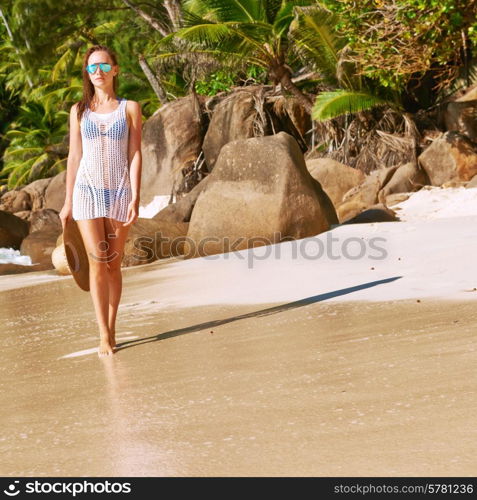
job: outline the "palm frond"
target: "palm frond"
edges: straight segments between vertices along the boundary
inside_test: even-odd
[[[233,67],[238,64],[251,65],[255,65],[260,67],[267,68],[267,66],[262,59],[255,57],[252,55],[242,53],[216,49],[193,49],[195,50],[186,51],[168,52],[157,54],[153,60],[153,62],[159,62],[165,59],[175,59],[198,55],[211,56],[215,61],[220,61],[223,65]]]
[[[188,13],[194,13],[202,16],[206,15],[210,18],[220,22],[234,21],[239,22],[267,21],[267,13],[264,4],[266,0],[185,0],[183,3],[183,10],[184,18],[187,18]]]
[[[53,173],[53,174],[61,172],[61,171],[66,169],[67,162],[67,158],[63,158],[54,162],[49,168],[49,172]]]
[[[29,134],[29,131],[25,131],[16,129],[7,130],[7,131],[4,135],[10,139],[23,137]]]
[[[395,104],[369,93],[344,90],[343,89],[327,92],[323,92],[317,96],[312,109],[312,118],[318,121],[322,121],[338,117],[342,115],[360,112],[381,105],[393,105]]]
[[[210,24],[203,24],[182,28],[174,33],[174,37],[178,38],[201,45],[212,46],[222,43],[227,39],[229,39],[232,35],[229,27],[223,24],[212,23]],[[164,42],[168,40],[163,39]]]
[[[29,177],[31,166],[34,161],[34,158],[31,158],[21,163],[15,163],[13,167],[10,170],[8,165],[6,168],[9,172],[8,181],[7,185],[9,190],[17,187],[23,184],[25,180]]]
[[[51,77],[52,81],[56,81],[60,79],[62,74],[64,74],[70,66],[71,60],[71,51],[66,51],[58,60],[52,69],[51,73]]]
[[[282,34],[288,30],[293,20],[295,19],[296,15],[295,7],[301,7],[310,6],[313,2],[309,0],[286,0],[281,2],[281,5],[271,23],[274,27],[275,33]]]
[[[337,22],[336,15],[319,6],[305,8],[294,8],[297,14],[290,26],[290,36],[294,43],[294,48],[301,58],[307,61],[316,69],[321,72],[329,83],[336,84],[336,70],[339,59],[339,52],[341,48],[345,46],[345,41],[335,34],[335,26]]]
[[[8,159],[12,159],[16,156],[23,156],[27,154],[28,154],[37,153],[41,152],[42,148],[38,147],[21,147],[17,149],[11,149],[11,148],[5,153],[5,157]]]
[[[277,16],[277,15],[281,8],[282,4],[282,0],[265,0],[264,7],[265,9],[267,22],[272,25]]]
[[[50,156],[46,153],[44,153],[36,157],[30,169],[30,178],[37,178],[41,175],[43,170],[48,162]]]

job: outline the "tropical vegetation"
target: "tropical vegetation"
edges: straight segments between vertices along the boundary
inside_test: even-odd
[[[194,92],[211,96],[245,85],[270,85],[286,96],[296,99],[313,119],[313,131],[319,138],[315,144],[318,154],[332,154],[360,169],[380,156],[377,131],[414,136],[413,148],[417,140],[416,113],[433,109],[449,96],[476,83],[477,0],[260,0],[161,0],[144,3],[136,0],[61,0],[1,0],[0,9],[0,187],[13,190],[39,178],[52,176],[65,169],[68,150],[68,116],[71,105],[82,96],[82,57],[88,46],[99,43],[110,46],[118,56],[121,72],[119,94],[140,102],[145,120],[164,103]]]

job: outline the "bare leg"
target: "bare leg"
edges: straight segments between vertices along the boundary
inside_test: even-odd
[[[115,326],[118,309],[122,292],[122,280],[121,263],[124,251],[124,247],[130,226],[124,226],[113,219],[105,218],[105,233],[108,244],[108,268],[109,290],[109,306],[108,323],[110,335],[110,344],[113,349],[116,345],[115,335],[116,331]]]
[[[108,321],[109,293],[108,267],[107,254],[104,227],[104,218],[95,218],[97,219],[79,220],[77,222],[88,256],[89,264],[90,289],[99,328],[100,342],[98,352],[99,356],[109,355],[113,353],[110,343],[110,335]]]

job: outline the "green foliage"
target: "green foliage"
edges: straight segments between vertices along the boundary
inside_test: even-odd
[[[204,61],[216,60],[224,67],[245,70],[252,65],[268,71],[273,63],[280,58],[286,56],[288,50],[290,25],[295,17],[294,8],[301,6],[313,6],[318,4],[313,0],[256,0],[183,0],[183,27],[161,40],[158,46],[162,53],[157,56],[158,60],[176,59],[189,55],[202,56]]]
[[[245,73],[239,72],[232,72],[228,70],[218,70],[212,73],[206,78],[197,80],[195,84],[195,88],[198,94],[213,96],[220,92],[229,92],[235,85],[239,85],[241,81],[245,81],[250,84],[251,82],[256,83],[264,82],[264,73],[259,67],[251,65],[247,69]]]
[[[20,97],[17,90],[13,89],[7,90],[5,83],[5,79],[1,77],[0,82],[0,157],[3,157],[3,154],[9,142],[5,134],[9,128],[11,122],[18,113],[18,110],[21,104]],[[3,166],[3,159],[0,162],[0,173]]]
[[[234,83],[233,77],[228,73],[224,71],[219,71],[212,73],[208,79],[197,80],[195,87],[198,94],[209,95],[214,95],[219,92],[226,91],[230,90]]]
[[[64,167],[66,159],[61,156],[61,144],[63,140],[68,115],[67,111],[47,111],[39,102],[29,102],[21,107],[21,112],[17,117],[16,121],[11,123],[9,129],[5,135],[10,142],[4,153],[5,165],[1,173],[2,179],[8,179],[8,188],[12,189],[37,179],[54,175],[60,172]]]
[[[312,112],[312,117],[316,120],[322,121],[349,113],[355,113],[370,109],[382,105],[389,105],[389,101],[380,98],[369,93],[363,92],[343,90],[335,90],[337,91],[323,92],[316,97]]]
[[[361,0],[357,6],[355,0],[323,0],[324,5],[340,15],[342,21],[336,26],[358,54],[357,60],[362,68],[362,74],[371,78],[384,87],[388,87],[400,92],[405,91],[411,78],[418,78],[428,72],[444,87],[456,77],[458,68],[466,63],[464,40],[467,47],[468,55],[477,44],[477,0]]]
[[[322,76],[322,82],[337,90],[324,91],[318,94],[311,112],[312,118],[321,121],[337,117],[341,115],[368,110],[376,106],[384,105],[400,108],[399,100],[396,93],[389,92],[375,85],[370,79],[357,77],[355,65],[348,63],[347,58],[350,52],[345,39],[336,33],[335,27],[339,22],[339,16],[322,7],[313,10],[307,9],[299,10],[291,24],[290,35],[295,44],[295,48],[302,60],[306,61],[320,72]]]
[[[338,36],[335,31],[334,27],[338,21],[338,17],[326,9],[320,8],[302,11],[297,9],[297,15],[294,16],[290,23],[289,33],[294,45],[293,50],[299,55],[300,59],[305,61],[321,73],[323,81],[336,87],[339,83],[337,77],[337,67],[340,57],[339,53],[345,44],[345,40]],[[352,87],[351,81],[342,82],[345,86]]]
[[[477,80],[475,49],[477,45],[477,0],[277,0],[180,0],[182,20],[176,32],[163,2],[132,2],[156,23],[154,28],[121,0],[61,0],[2,0],[1,8],[12,35],[0,17],[0,183],[17,186],[65,168],[69,109],[82,95],[82,58],[88,46],[99,43],[110,46],[117,54],[120,66],[118,94],[139,101],[145,117],[150,116],[161,104],[141,68],[138,59],[142,54],[170,99],[188,94],[192,81],[198,93],[210,96],[246,82],[283,84],[283,74],[313,73],[309,79],[293,85],[298,92],[320,93],[313,107],[313,118],[320,120],[385,104],[399,108],[404,97],[424,103],[411,84],[424,78],[449,92],[455,90],[456,82],[467,84]]]
[[[135,55],[140,52],[147,52],[147,38],[139,36],[145,25],[128,9],[111,10],[111,2],[87,0],[81,3],[65,0],[60,3],[47,0],[37,0],[33,3],[25,0],[11,0],[2,10],[9,25],[13,37],[9,36],[4,22],[0,18],[0,78],[3,83],[4,93],[14,93],[22,105],[15,105],[15,101],[0,96],[0,114],[5,107],[8,111],[8,120],[2,122],[0,150],[3,154],[0,166],[0,184],[8,184],[9,189],[42,177],[54,175],[66,168],[67,150],[65,146],[69,126],[68,119],[70,107],[82,97],[82,59],[87,47],[93,44],[100,43],[110,46],[117,54],[121,71],[118,94],[139,101],[145,117],[155,111],[159,104],[158,100],[144,76]]]

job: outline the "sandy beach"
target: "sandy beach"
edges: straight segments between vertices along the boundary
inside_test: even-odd
[[[5,361],[2,365],[2,475],[109,476],[248,476],[252,475],[321,476],[404,476],[475,475],[475,383],[477,310],[473,301],[459,302],[401,300],[382,303],[351,302],[331,305],[323,301],[262,306],[209,306],[137,315],[121,312],[119,336],[122,348],[113,358],[99,361],[96,355],[81,353],[86,346],[96,346],[95,325],[88,308],[88,297],[76,291],[72,283],[65,280],[55,286],[57,293],[64,293],[65,302],[44,307],[45,284],[28,290],[29,310],[13,318],[24,306],[24,291],[9,292],[9,316],[1,318],[15,335],[2,332]]]
[[[90,295],[80,290],[69,276],[59,277],[52,271],[0,277],[2,364],[2,399],[1,474],[8,476],[428,476],[476,476],[475,456],[477,281],[475,270],[475,215],[393,223],[343,225],[308,240],[310,248],[333,234],[341,242],[356,238],[383,237],[387,255],[379,260],[304,256],[293,257],[293,241],[270,246],[282,249],[280,256],[246,260],[252,250],[188,260],[174,258],[123,270],[123,293],[117,321],[118,351],[112,358],[97,358],[97,329]]]

